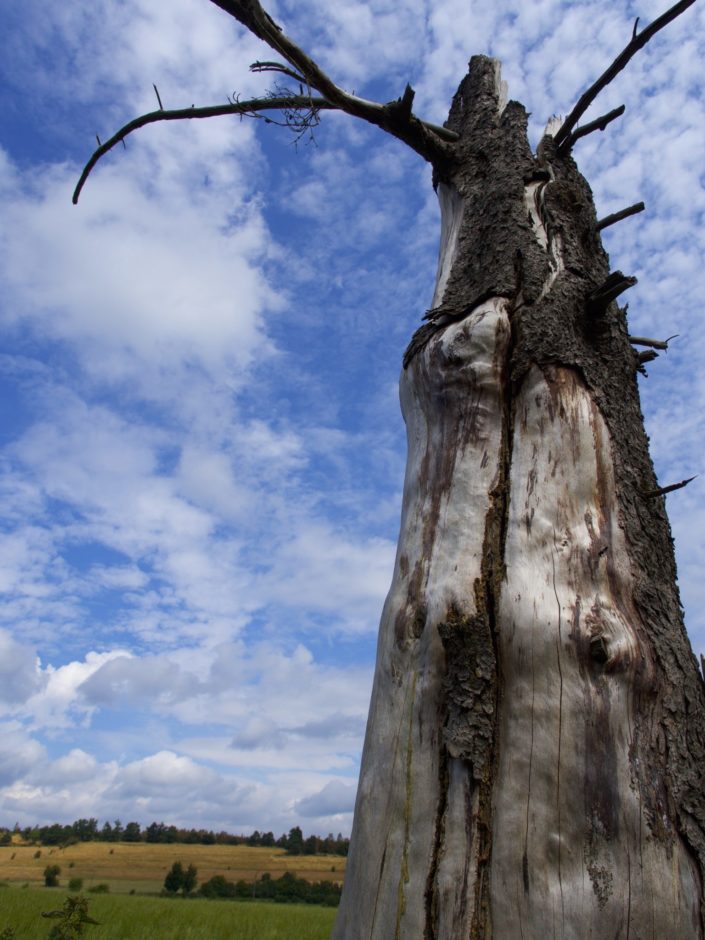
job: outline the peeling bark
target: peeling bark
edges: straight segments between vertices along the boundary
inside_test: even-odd
[[[631,280],[609,271],[590,191],[565,147],[560,153],[549,133],[534,156],[527,143],[525,110],[502,96],[498,63],[476,56],[453,102],[447,125],[460,139],[434,166],[443,219],[434,305],[408,348],[400,388],[409,449],[394,579],[384,608],[346,882],[334,936],[335,940],[583,937],[703,938],[705,854],[705,687],[683,627],[670,534],[662,496],[646,500],[642,494],[658,490],[644,432],[635,375],[639,359],[629,341],[625,312],[602,287]]]

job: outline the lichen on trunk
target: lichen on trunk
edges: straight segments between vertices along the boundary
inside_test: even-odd
[[[570,157],[547,135],[534,156],[527,142],[525,110],[503,96],[497,62],[476,56],[455,97],[447,124],[460,140],[433,168],[444,220],[434,305],[408,348],[400,387],[409,451],[397,559],[382,621],[345,889],[334,935],[337,940],[576,937],[704,937],[705,806],[701,771],[705,757],[705,697],[703,683],[683,629],[669,529],[662,498],[644,499],[656,486],[641,415],[636,380],[637,357],[628,340],[626,313],[613,301],[596,301],[610,272],[589,188]]]

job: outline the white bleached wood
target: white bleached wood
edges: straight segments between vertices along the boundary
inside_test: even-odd
[[[552,115],[546,124],[544,131],[544,136],[554,137],[563,125],[563,117],[560,115]]]
[[[439,257],[436,278],[436,282],[431,307],[435,308],[441,304],[456,254],[458,238],[464,211],[464,202],[458,190],[451,184],[440,182],[437,188],[437,193],[441,214],[441,227]]]
[[[401,375],[401,404],[407,428],[408,453],[399,544],[392,585],[382,614],[373,691],[355,812],[356,828],[346,872],[346,886],[333,937],[342,940],[401,940],[424,937],[427,925],[425,900],[434,852],[439,860],[435,875],[438,909],[434,936],[439,940],[452,940],[468,934],[473,907],[477,847],[473,842],[474,781],[467,761],[449,758],[447,780],[441,780],[440,767],[443,700],[441,683],[446,671],[445,654],[438,630],[451,607],[467,616],[475,613],[474,582],[481,574],[484,532],[490,492],[498,477],[502,446],[501,380],[510,338],[506,299],[489,299],[464,319],[436,334]],[[439,807],[444,807],[442,838],[436,845]]]
[[[699,878],[679,839],[653,839],[630,762],[635,696],[653,680],[653,665],[639,636],[643,629],[631,601],[632,575],[624,538],[619,525],[610,442],[605,424],[589,392],[573,370],[555,368],[546,376],[535,368],[524,383],[515,405],[509,512],[505,549],[506,579],[501,592],[498,634],[504,686],[500,714],[500,761],[495,785],[491,881],[493,936],[500,938],[644,937],[685,940],[699,935]],[[590,656],[591,643],[603,646],[608,661],[600,663]]]
[[[542,288],[539,299],[542,299],[547,296],[560,273],[564,270],[563,247],[561,238],[558,233],[549,231],[544,221],[544,210],[543,206],[545,189],[548,184],[544,181],[527,183],[524,190],[524,201],[527,211],[528,218],[535,236],[542,248],[548,252],[549,274]]]

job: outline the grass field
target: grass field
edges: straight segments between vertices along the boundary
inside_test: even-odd
[[[83,891],[95,884],[108,883],[112,893],[155,893],[161,890],[167,872],[175,861],[196,865],[199,884],[219,873],[232,881],[242,880],[253,881],[268,871],[275,879],[287,870],[311,881],[327,880],[342,883],[346,859],[340,856],[287,856],[282,849],[243,846],[84,842],[65,848],[22,845],[0,846],[0,881],[15,886],[26,884],[33,886],[43,885],[43,871],[48,864],[57,864],[61,867],[60,886],[65,888],[69,878],[83,878]]]
[[[101,926],[87,926],[85,936],[89,940],[328,940],[335,916],[335,909],[307,905],[265,904],[254,902],[190,900],[132,896],[98,896],[90,898],[89,913]],[[43,919],[40,912],[62,907],[66,892],[60,889],[14,888],[0,888],[0,931],[9,926],[15,929],[17,940],[45,940],[54,921]]]

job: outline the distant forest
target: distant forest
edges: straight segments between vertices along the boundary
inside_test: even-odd
[[[350,841],[339,834],[335,837],[331,834],[324,838],[314,835],[305,838],[299,826],[293,827],[288,834],[275,838],[272,832],[260,832],[256,830],[250,835],[236,835],[223,831],[217,832],[201,829],[185,829],[155,821],[143,829],[138,822],[128,822],[124,827],[119,818],[112,823],[106,821],[101,828],[97,819],[78,819],[70,824],[55,823],[50,825],[21,827],[16,824],[14,828],[0,827],[0,846],[11,844],[14,835],[34,844],[65,846],[88,841],[147,843],[202,844],[208,845],[225,844],[283,848],[289,855],[310,855],[327,854],[347,856]]]

